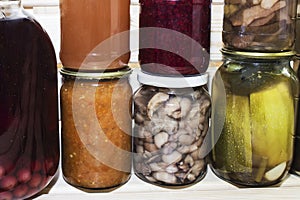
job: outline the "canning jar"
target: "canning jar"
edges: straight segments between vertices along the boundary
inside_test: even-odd
[[[206,74],[190,77],[183,78],[165,77],[158,77],[140,72],[138,75],[138,80],[142,85],[135,93],[133,97],[134,107],[134,130],[133,155],[134,171],[137,176],[144,181],[155,185],[172,187],[187,186],[200,181],[206,174],[207,167],[205,138],[209,127],[209,122],[211,103],[210,95],[207,90],[207,85],[208,75]]]
[[[299,154],[300,150],[300,142],[299,125],[299,119],[297,120],[296,137],[293,139],[295,140],[294,143],[294,151],[293,160],[290,171],[291,173],[296,175],[300,176],[300,152]],[[298,112],[299,114],[299,109]],[[298,106],[299,108],[299,105]]]
[[[57,64],[54,49],[50,39],[47,34],[36,20],[26,13],[22,7],[20,0],[0,0],[0,113],[0,199],[23,199],[31,197],[41,191],[50,181],[56,173],[59,161],[58,99],[57,82]]]
[[[276,53],[260,53],[238,52],[222,50],[224,61],[220,68],[217,70],[212,82],[212,120],[211,124],[212,136],[212,150],[210,158],[210,165],[214,173],[219,177],[231,183],[243,186],[264,186],[276,184],[284,179],[290,167],[293,155],[293,151],[295,116],[296,103],[299,95],[299,85],[297,77],[290,65],[291,58],[294,52]]]
[[[139,58],[142,70],[146,72],[154,74],[179,76],[186,75],[204,73],[209,65],[210,39],[211,11],[211,0],[140,0],[141,11],[140,14],[140,33],[139,37],[140,43]]]
[[[249,51],[272,52],[290,51],[294,49],[295,31],[295,20],[296,16],[297,0],[229,0],[225,0],[224,11],[222,36],[224,47],[232,50]]]
[[[295,45],[295,50],[297,55],[300,55],[300,1],[298,1],[297,8],[296,26],[296,30]]]
[[[66,182],[82,190],[107,190],[114,189],[124,184],[129,180],[131,173],[131,102],[132,91],[128,81],[128,77],[131,70],[128,68],[123,70],[114,72],[96,73],[73,72],[64,69],[60,70],[63,77],[63,84],[61,88],[62,142],[62,170],[63,176]]]
[[[130,0],[76,0],[76,4],[73,0],[60,0],[61,43],[60,52],[60,59],[64,68],[76,70],[81,69],[81,70],[92,71],[108,69],[120,69],[127,65],[130,57],[129,42],[130,14],[129,8],[130,4]]]
[[[297,107],[297,113],[296,126],[296,130],[294,140],[294,148],[293,161],[291,167],[290,172],[299,176],[300,176],[300,109],[299,100],[298,98]],[[300,73],[299,69],[300,63],[300,58],[299,53],[294,59],[294,69],[296,72],[298,79],[300,78]]]

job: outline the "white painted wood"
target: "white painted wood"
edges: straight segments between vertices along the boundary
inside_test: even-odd
[[[300,193],[300,177],[291,174],[280,186],[267,187],[261,188],[239,188],[228,183],[218,178],[209,170],[204,179],[195,185],[182,189],[168,189],[152,185],[144,182],[138,178],[133,174],[129,182],[117,189],[109,193],[87,193],[77,189],[67,184],[60,175],[54,186],[47,188],[38,196],[34,199],[57,200],[65,199],[80,200],[92,200],[96,199],[107,200],[123,199],[140,200],[170,199],[173,200],[193,200],[197,199],[212,200],[249,200],[255,199],[260,200],[281,200],[285,199],[294,200],[299,199]]]
[[[59,4],[59,0],[21,0],[22,3],[24,7],[31,7],[36,6],[34,7],[41,6],[58,6]]]

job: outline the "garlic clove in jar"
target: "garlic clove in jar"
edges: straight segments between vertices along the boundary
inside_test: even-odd
[[[276,166],[270,170],[265,173],[265,178],[269,180],[270,181],[274,181],[278,179],[284,172],[286,168],[286,162],[284,162]]]

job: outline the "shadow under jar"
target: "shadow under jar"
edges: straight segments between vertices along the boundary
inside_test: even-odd
[[[188,186],[196,183],[203,179],[206,174],[207,166],[206,158],[207,152],[205,140],[209,126],[209,122],[211,102],[206,86],[208,77],[207,74],[185,78],[160,77],[139,73],[138,80],[142,85],[135,93],[133,98],[134,104],[134,122],[133,161],[134,171],[137,176],[144,181],[152,184],[164,187],[178,188]]]
[[[219,177],[226,181],[239,186],[250,186],[255,187],[273,185],[281,182],[286,176],[290,168],[293,155],[293,139],[295,132],[294,128],[295,124],[295,116],[299,91],[299,82],[296,75],[290,65],[291,58],[293,54],[292,52],[278,53],[277,54],[234,52],[223,50],[224,63],[217,71],[213,79],[212,86],[212,122],[211,126],[212,134],[212,149],[210,159],[210,165],[214,173]]]
[[[224,11],[222,36],[224,47],[228,49],[244,51],[276,52],[293,50],[295,43],[295,29],[296,24],[295,20],[296,16],[297,0],[225,0]]]
[[[63,84],[61,89],[62,139],[62,170],[63,176],[66,182],[78,188],[89,192],[95,190],[103,191],[112,190],[124,184],[129,180],[131,173],[131,113],[130,115],[132,90],[128,81],[128,76],[132,70],[128,68],[121,71],[101,73],[82,73],[68,71],[63,69],[61,73],[63,77]]]
[[[198,74],[206,72],[209,63],[210,55],[210,39],[211,17],[211,0],[140,0],[141,9],[140,16],[139,43],[139,60],[143,71],[151,74],[180,76],[185,75]]]

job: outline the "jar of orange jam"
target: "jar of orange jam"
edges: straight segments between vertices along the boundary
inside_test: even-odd
[[[131,173],[131,105],[130,101],[132,92],[128,79],[131,69],[127,68],[120,71],[100,73],[86,73],[74,72],[62,69],[63,83],[61,90],[62,152],[62,170],[63,176],[66,182],[80,189],[87,190],[104,190],[113,189],[124,184],[129,180]]]

